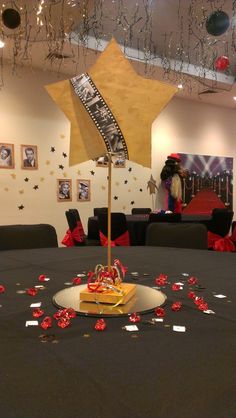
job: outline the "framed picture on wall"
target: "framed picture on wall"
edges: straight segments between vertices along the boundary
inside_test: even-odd
[[[13,169],[14,169],[15,165],[14,158],[14,144],[2,143],[0,143],[0,168]]]
[[[107,155],[106,155],[99,157],[96,161],[96,167],[108,167],[108,159]]]
[[[67,179],[63,178],[65,179],[57,179],[57,201],[59,202],[63,202],[72,201],[72,181],[71,179]]]
[[[23,169],[34,170],[38,169],[38,155],[37,146],[33,145],[21,145],[21,168]]]
[[[91,192],[90,187],[90,180],[78,179],[77,182],[77,201],[86,202],[86,201],[90,201]]]
[[[114,168],[125,168],[126,166],[126,160],[124,156],[125,155],[121,155],[117,157],[116,157],[114,161]]]

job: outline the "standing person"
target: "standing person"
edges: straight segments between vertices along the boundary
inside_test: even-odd
[[[35,152],[33,148],[31,147],[27,147],[25,150],[26,159],[23,160],[23,166],[26,167],[36,167],[36,161]]]
[[[0,149],[0,166],[3,167],[10,167],[12,164],[11,152],[10,148],[6,147],[7,146],[2,146]]]

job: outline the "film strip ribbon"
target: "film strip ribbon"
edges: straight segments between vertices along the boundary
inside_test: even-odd
[[[121,154],[128,159],[128,151],[126,143],[122,133],[118,124],[114,116],[98,90],[90,77],[87,73],[75,77],[70,80],[75,92],[78,96],[92,119],[104,140],[107,150],[107,151]]]

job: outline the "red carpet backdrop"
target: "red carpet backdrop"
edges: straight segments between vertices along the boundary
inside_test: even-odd
[[[232,211],[233,193],[233,158],[229,157],[222,157],[201,155],[183,154],[179,153],[182,165],[188,172],[187,177],[183,179],[183,194],[182,198],[183,202],[183,209],[184,213],[210,214],[213,208],[228,208]]]

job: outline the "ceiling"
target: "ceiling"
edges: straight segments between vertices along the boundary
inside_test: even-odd
[[[204,102],[234,108],[236,103],[233,99],[236,94],[235,78],[236,74],[236,0],[29,0],[0,0],[0,12],[2,18],[0,24],[0,37],[6,44],[0,51],[1,70],[9,61],[17,75],[21,70],[22,66],[27,65],[55,72],[55,77],[70,77],[87,70],[94,62],[113,35],[133,63],[137,71],[144,76],[163,80],[170,83],[184,85],[177,95]],[[224,11],[229,19],[229,27],[220,35],[213,35],[209,33],[207,25],[211,16]],[[11,8],[17,11],[21,19],[20,25],[14,29],[7,28],[9,21],[5,22],[3,18],[5,10]],[[216,59],[226,55],[230,64],[225,71],[216,71],[215,66]],[[222,22],[214,22],[216,30]]]

